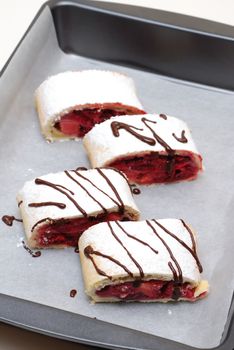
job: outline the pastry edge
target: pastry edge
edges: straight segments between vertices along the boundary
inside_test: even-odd
[[[100,297],[95,293],[96,289],[89,290],[85,290],[85,292],[89,298],[90,298],[92,303],[106,303],[111,302],[109,303],[122,302],[139,302],[143,303],[158,302],[164,303],[173,302],[183,301],[194,302],[203,298],[206,297],[209,292],[209,285],[207,280],[201,280],[199,284],[197,286],[195,291],[194,296],[195,299],[181,298],[175,301],[175,300],[168,298],[161,299],[141,300],[123,300],[116,298],[105,298]],[[206,293],[205,296],[201,294]],[[144,279],[145,282],[148,279]],[[135,280],[130,280],[133,281]]]
[[[25,213],[23,209],[23,208],[20,207],[21,216],[25,227],[25,235],[27,242],[28,246],[32,249],[46,249],[50,248],[54,249],[61,248],[65,248],[68,246],[64,244],[55,245],[51,245],[47,247],[41,246],[38,244],[36,238],[37,234],[37,230],[38,229],[45,224],[45,222],[38,224],[36,229],[32,231],[30,226],[29,223],[28,217]],[[137,222],[140,218],[140,212],[134,208],[127,205],[124,206],[125,213],[131,216],[132,220]],[[91,217],[96,216],[104,212],[101,209],[100,211],[96,211],[91,213],[89,213],[89,217]],[[83,216],[81,213],[78,215],[70,217],[66,217],[66,219],[76,219],[83,218]],[[108,213],[113,213],[118,211],[116,207],[115,207],[108,209]],[[19,195],[17,197],[17,202],[20,202],[24,198]],[[63,217],[55,219],[51,218],[51,220],[58,220],[63,219],[61,218]]]

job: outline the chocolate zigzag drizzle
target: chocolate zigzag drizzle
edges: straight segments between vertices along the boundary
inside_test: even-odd
[[[87,214],[79,204],[68,194],[63,190],[61,188],[65,189],[69,192],[74,195],[74,192],[71,191],[65,187],[61,185],[51,183],[51,182],[41,179],[38,178],[34,180],[37,185],[44,185],[52,188],[60,192],[66,196],[76,207],[83,215],[85,217],[87,217]]]
[[[114,193],[119,202],[119,204],[118,204],[120,212],[122,212],[124,209],[124,204],[117,190],[110,180],[108,178],[104,173],[101,168],[96,168],[96,169],[99,173],[105,180]],[[127,179],[126,178],[122,173],[115,169],[112,169],[122,176],[127,182],[128,183]],[[111,198],[113,200],[110,196],[109,198]]]
[[[191,238],[192,246],[192,250],[191,255],[193,251],[193,254],[195,260],[196,260],[198,268],[200,273],[203,272],[203,268],[199,260],[196,249],[196,243],[192,232],[188,225],[181,219],[180,219],[184,227],[185,227],[189,234]]]
[[[123,129],[131,134],[141,141],[150,145],[150,146],[154,146],[157,142],[166,150],[168,154],[168,158],[166,164],[166,171],[169,177],[169,178],[173,176],[173,172],[175,160],[174,158],[175,150],[172,149],[168,143],[159,136],[156,132],[148,123],[157,124],[157,122],[146,118],[142,116],[141,120],[144,125],[149,129],[152,134],[153,138],[148,137],[141,134],[133,130],[133,129],[141,131],[143,131],[143,129],[137,128],[125,123],[115,121],[111,123],[111,126],[112,132],[115,137],[119,137],[119,129]],[[165,119],[166,116],[162,115],[161,114],[161,118]]]
[[[180,291],[180,286],[183,282],[183,279],[182,270],[180,266],[180,265],[172,252],[172,251],[168,245],[165,241],[159,234],[153,225],[147,220],[146,221],[147,225],[150,226],[155,235],[159,238],[167,250],[169,254],[171,259],[174,263],[177,269],[177,272],[171,261],[168,262],[168,265],[170,269],[172,272],[175,284],[175,287],[173,291],[172,299],[177,300],[178,300],[181,294]],[[156,221],[154,220],[153,220],[154,222]]]
[[[146,219],[146,224],[150,227],[154,233],[161,241],[167,250],[172,260],[176,266],[177,268],[177,272],[170,261],[169,263],[168,261],[168,266],[169,266],[172,272],[174,277],[174,281],[178,283],[182,283],[183,281],[182,269],[181,268],[179,264],[172,251],[168,245],[165,241],[159,234],[154,226],[147,220]],[[153,219],[152,221],[156,223],[155,219],[154,221]]]
[[[96,199],[81,183],[78,179],[72,176],[71,172],[77,175],[75,177],[79,177],[88,182],[94,187],[114,202],[118,207],[121,214],[124,210],[124,204],[116,188],[100,168],[97,168],[98,173],[102,176],[107,184],[111,189],[117,198],[115,199],[104,191],[85,176],[77,170],[67,171],[66,169],[64,172],[69,178],[85,191],[90,198],[98,204],[104,213],[107,213],[107,209],[103,205],[103,204]],[[52,188],[58,191],[67,197],[76,207],[83,216],[86,217],[88,216],[87,212],[84,210],[74,198],[70,196],[70,194],[75,195],[71,190],[59,184],[55,184],[51,182],[41,179],[37,178],[34,182],[38,185],[44,185]],[[51,202],[43,202],[41,203],[30,203],[29,206],[35,208],[46,205],[55,205],[62,209],[63,209],[67,206],[63,203]],[[32,227],[31,231],[33,231],[37,225],[42,223],[47,220],[53,222],[55,221],[48,217],[39,221]],[[122,175],[118,170],[117,173]],[[123,178],[127,181],[125,177]],[[68,192],[71,194],[66,193]],[[116,169],[111,169],[114,170]]]
[[[158,251],[153,248],[146,242],[128,233],[121,225],[118,221],[115,222],[116,224],[128,237],[133,239],[146,246],[152,250],[155,254],[158,254]]]
[[[173,150],[153,129],[148,125],[148,121],[150,123],[157,124],[157,122],[146,118],[142,116],[141,120],[144,124],[151,132],[154,138],[151,138],[147,136],[142,135],[133,130],[134,129],[141,131],[143,131],[143,129],[137,128],[128,124],[120,122],[115,121],[111,123],[111,126],[112,132],[115,137],[119,137],[120,136],[119,129],[123,129],[131,134],[141,141],[150,145],[153,146],[156,144],[156,141],[162,145],[168,153],[172,152]]]
[[[115,137],[119,137],[119,130],[122,129],[126,130],[128,132],[137,138],[141,141],[146,143],[152,146],[154,146],[156,143],[154,139],[140,134],[133,130],[136,130],[143,131],[143,129],[135,127],[131,125],[121,122],[120,122],[115,121],[111,123],[111,128],[113,133]]]
[[[172,132],[172,136],[179,142],[183,143],[187,143],[188,141],[188,140],[185,136],[185,130],[182,130],[181,135],[181,137],[177,137],[174,132],[173,134]]]
[[[109,195],[103,190],[96,185],[89,179],[77,171],[78,170],[73,171],[74,173],[75,171],[76,175],[80,177],[91,184],[91,185],[105,195],[110,199],[118,206],[120,211],[124,210],[124,206],[123,202],[116,189],[113,185],[100,168],[96,168],[96,169],[100,175],[104,178],[108,185],[112,190],[115,194],[116,198],[120,201],[118,202],[113,198]],[[106,208],[104,208],[105,210],[106,212]]]
[[[197,255],[195,241],[192,232],[182,219],[181,220],[182,223],[189,233],[191,238],[192,244],[192,249],[182,240],[179,238],[174,234],[167,229],[161,224],[156,220],[154,219],[152,220],[165,232],[172,237],[181,244],[184,248],[188,250],[195,260],[197,264],[200,274],[203,270],[202,266]]]
[[[152,133],[152,134],[157,142],[163,147],[164,147],[167,152],[170,153],[174,152],[174,151],[157,133],[146,123],[149,122],[154,124],[158,124],[157,123],[156,121],[153,121],[144,117],[141,120],[145,125]]]
[[[88,195],[90,197],[98,204],[105,213],[107,212],[106,208],[96,199],[95,199],[87,189],[76,179],[67,171],[65,171],[65,174],[73,181],[83,189]],[[74,172],[78,175],[80,173],[76,172]],[[87,217],[87,214],[85,211],[86,215]],[[84,212],[84,209],[83,210]]]
[[[98,251],[93,250],[93,249],[89,244],[84,250],[84,252],[85,256],[91,260],[98,274],[102,275],[110,279],[111,281],[112,277],[113,276],[108,276],[105,272],[99,269],[92,256],[93,255],[99,256],[107,259],[113,262],[124,269],[129,276],[133,277],[133,275],[131,271],[124,265],[116,259],[108,255],[102,253]]]
[[[127,254],[139,270],[139,272],[142,279],[144,277],[144,273],[142,267],[140,265],[131,254],[129,251],[124,245],[115,233],[112,227],[110,222],[107,222],[108,226],[110,229],[111,233],[113,236],[122,247],[123,247]]]
[[[101,253],[102,252],[93,251],[91,246],[87,246],[84,250],[86,257],[90,258],[97,272],[98,273],[111,279],[112,277],[113,276],[108,276],[106,273],[99,269],[97,265],[93,259],[91,258],[90,254],[94,254],[97,255],[102,256],[109,259],[110,260],[120,266],[132,277],[133,277],[133,273],[127,269],[127,267],[119,262],[118,260],[106,255]],[[134,258],[115,233],[112,226],[110,222],[107,222],[107,224],[110,229],[111,234],[113,235],[116,240],[124,249],[130,258],[134,263],[137,267],[139,271],[139,273],[142,279],[144,276],[144,272],[141,266],[140,265]],[[159,252],[152,247],[146,242],[139,239],[126,232],[126,231],[117,220],[115,223],[129,238],[130,238],[135,240],[144,245],[148,247],[156,254]]]
[[[161,236],[157,230],[150,221],[146,220],[146,224],[151,228],[154,234],[155,234],[165,247],[169,254],[171,261],[168,261],[168,265],[173,275],[175,286],[172,297],[174,300],[178,300],[180,296],[180,286],[183,282],[182,270],[180,265],[169,246],[166,242]],[[200,272],[202,272],[202,267],[197,256],[196,251],[196,246],[194,238],[192,232],[182,219],[181,221],[187,230],[191,237],[192,245],[192,249],[183,241],[157,221],[154,218],[152,221],[162,229],[166,233],[172,237],[182,245],[185,249],[189,251],[194,258],[196,262]],[[98,266],[91,255],[101,256],[112,261],[121,267],[127,272],[129,276],[133,277],[133,272],[129,271],[128,268],[116,259],[108,255],[102,254],[101,252],[95,251],[89,244],[84,250],[85,256],[91,260],[98,274],[102,275],[112,280],[112,276],[108,276],[104,271],[100,270]],[[131,254],[114,231],[112,224],[110,222],[106,222],[109,228],[111,233],[116,240],[123,248],[127,254],[137,267],[141,278],[145,277],[143,269],[140,265]],[[122,231],[125,234],[130,238],[135,240],[151,249],[155,254],[158,254],[158,251],[154,249],[151,245],[146,242],[141,240],[130,234],[124,229],[118,221],[114,222]]]

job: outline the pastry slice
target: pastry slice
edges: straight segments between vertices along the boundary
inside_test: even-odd
[[[74,139],[83,137],[96,123],[100,123],[108,119],[113,116],[128,114],[144,114],[142,107],[136,95],[134,84],[133,80],[125,75],[108,71],[86,70],[84,71],[70,71],[58,74],[49,78],[43,82],[35,92],[36,105],[41,126],[42,133],[48,141],[67,139]]]
[[[91,227],[83,233],[79,241],[80,256],[86,293],[94,302],[109,302],[128,301],[151,302],[163,302],[184,300],[192,302],[205,297],[208,292],[208,282],[201,279],[202,266],[197,255],[195,233],[183,220],[175,219],[161,219],[132,222],[118,222],[120,221],[101,223]]]
[[[140,184],[165,183],[195,179],[202,168],[202,158],[197,149],[194,143],[188,126],[182,121],[174,117],[167,116],[163,114],[144,114],[146,115],[124,116],[114,117],[96,126],[84,137],[83,142],[89,157],[92,167],[109,166],[124,172],[130,181]]]
[[[93,169],[89,170],[76,170],[53,173],[43,176],[31,181],[26,182],[17,196],[18,203],[21,203],[20,208],[28,244],[32,248],[57,248],[71,246],[77,246],[77,242],[82,232],[91,226],[104,221],[113,220],[137,220],[139,217],[139,212],[133,200],[130,188],[126,177],[121,173],[113,169]]]

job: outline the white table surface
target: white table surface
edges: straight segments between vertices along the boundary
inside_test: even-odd
[[[44,2],[44,0],[0,0],[0,71],[10,55],[28,27],[40,7]],[[234,0],[154,0],[109,0],[109,2],[114,2],[125,3],[155,8],[173,12],[181,13],[193,16],[207,19],[231,25],[234,25]],[[70,349],[84,350],[87,348],[79,344],[72,343],[52,338],[24,330],[0,323],[0,349],[9,350],[32,350],[51,349],[61,350]]]

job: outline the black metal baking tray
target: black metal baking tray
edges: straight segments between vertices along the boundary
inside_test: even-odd
[[[164,75],[169,77],[234,91],[234,82],[232,75],[234,64],[234,31],[232,27],[190,17],[150,9],[80,0],[81,1],[51,1],[47,3],[51,9],[60,46],[63,51],[112,63],[123,65]],[[0,320],[15,325],[52,336],[100,347],[115,349],[174,350],[178,349],[196,350],[192,347],[165,339],[79,315],[4,295],[0,295]],[[234,350],[234,303],[232,303],[221,344],[217,349],[222,350]],[[10,61],[17,52],[17,48],[1,73],[5,71]],[[40,15],[40,11],[26,34],[27,35]],[[22,45],[20,41],[18,48]]]

